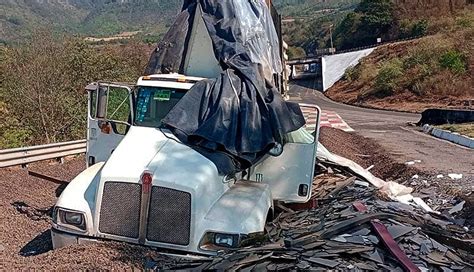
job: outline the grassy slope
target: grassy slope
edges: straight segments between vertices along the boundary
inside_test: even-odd
[[[161,34],[166,31],[169,26],[174,20],[181,6],[181,1],[176,1],[162,0],[156,1],[136,0],[131,2],[121,4],[113,3],[104,5],[100,8],[91,12],[81,24],[81,30],[85,33],[96,36],[116,34],[123,31],[142,31],[151,34]]]
[[[474,138],[474,123],[469,123],[467,124],[450,124],[438,126],[438,128],[461,134],[467,136],[471,138]]]
[[[88,11],[82,7],[71,5],[66,1],[42,1],[20,0],[6,0],[0,2],[0,41],[14,41],[23,40],[29,37],[35,28],[42,27],[52,30],[56,29],[62,31],[75,29],[78,23],[87,15]]]
[[[474,99],[474,11],[471,7],[452,17],[437,18],[430,21],[432,32],[435,34],[413,41],[398,43],[380,47],[360,64],[346,73],[346,77],[327,92],[328,96],[335,100],[347,103],[378,108],[418,112],[430,107],[446,108],[451,107],[462,107],[463,100]]]

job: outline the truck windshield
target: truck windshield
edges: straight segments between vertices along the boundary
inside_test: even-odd
[[[184,89],[179,89],[156,87],[139,87],[137,94],[137,100],[135,117],[135,125],[139,126],[154,127],[161,127],[161,121],[167,114],[185,94],[188,91]]]

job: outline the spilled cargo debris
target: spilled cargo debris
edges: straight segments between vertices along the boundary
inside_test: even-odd
[[[280,203],[276,205],[278,213],[275,219],[266,225],[266,232],[251,242],[260,241],[249,246],[237,250],[220,252],[217,256],[200,260],[165,256],[155,252],[148,257],[154,269],[180,269],[248,271],[297,269],[344,270],[360,271],[364,270],[375,271],[383,270],[398,271],[454,271],[474,269],[472,232],[464,225],[465,219],[452,217],[463,210],[464,203],[460,202],[455,205],[436,206],[437,210],[430,208],[426,202],[435,203],[435,200],[429,201],[428,197],[411,197],[412,201],[405,203],[393,200],[374,186],[365,186],[364,181],[349,169],[329,162],[320,161],[317,168],[321,172],[315,177],[312,200],[317,203],[317,207],[303,210],[294,210]]]
[[[73,269],[88,270],[104,270],[159,269],[163,268],[207,270],[220,268],[260,271],[281,269],[294,270],[338,271],[343,270],[359,271],[402,270],[401,265],[397,262],[371,227],[370,222],[326,238],[321,238],[320,233],[345,220],[359,216],[352,207],[355,202],[360,201],[369,208],[369,213],[395,214],[395,218],[379,219],[409,259],[420,268],[427,267],[435,271],[446,271],[457,270],[472,271],[472,229],[474,225],[472,179],[461,183],[453,181],[446,175],[446,179],[436,179],[436,174],[421,173],[415,185],[411,184],[410,175],[399,177],[397,173],[391,176],[398,182],[413,187],[412,197],[419,197],[433,210],[440,214],[430,214],[415,206],[414,201],[406,204],[391,200],[371,185],[367,188],[356,184],[366,181],[346,168],[327,161],[320,161],[316,166],[315,186],[311,202],[295,205],[275,204],[276,211],[275,220],[267,224],[265,233],[254,237],[253,244],[236,251],[222,252],[214,257],[171,257],[161,254],[165,250],[108,241],[67,247],[57,250],[52,250],[49,228],[51,219],[48,210],[54,202],[57,184],[31,176],[21,169],[2,169],[0,177],[0,182],[5,190],[1,191],[0,203],[9,219],[5,224],[1,224],[0,247],[0,259],[5,260],[2,264],[9,271],[21,270],[25,267],[38,270],[69,270]],[[50,165],[43,163],[30,165],[30,169],[63,180],[69,180],[83,170],[84,156],[64,164]],[[377,169],[391,166],[384,160],[363,164],[364,169],[375,163],[374,174],[381,176]],[[338,131],[326,128],[322,130],[324,137],[333,139]],[[331,268],[318,263],[327,260],[337,262],[338,266]],[[305,239],[303,244],[287,248],[286,243],[294,243]],[[343,142],[354,138],[353,134],[347,134],[347,138],[338,139]],[[430,185],[425,184],[422,180],[427,180]],[[234,261],[239,264],[232,267]]]

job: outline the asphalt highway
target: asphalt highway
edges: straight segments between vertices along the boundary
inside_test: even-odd
[[[337,112],[358,134],[375,140],[381,145],[399,162],[404,163],[411,161],[420,160],[422,163],[415,163],[416,167],[421,170],[430,173],[434,175],[441,174],[445,175],[454,173],[459,174],[463,174],[463,180],[469,179],[470,180],[474,179],[474,151],[470,149],[424,134],[420,128],[408,124],[418,122],[422,116],[418,114],[379,110],[357,107],[332,101],[323,94],[307,85],[299,83],[292,83],[290,86],[290,100],[297,102],[315,104],[319,106],[324,110],[329,110]]]

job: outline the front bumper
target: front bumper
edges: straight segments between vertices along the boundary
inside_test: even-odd
[[[102,240],[98,239],[100,238],[96,239],[87,237],[68,233],[52,228],[51,229],[51,235],[52,239],[53,249],[57,249],[65,246],[81,244],[98,243]],[[171,257],[175,257],[188,259],[193,260],[202,260],[206,259],[207,261],[208,256],[197,254],[193,254],[188,252],[169,250],[170,249],[165,249],[161,251],[160,250],[160,254]]]
[[[95,242],[97,242],[97,240],[68,233],[52,228],[51,230],[51,234],[53,249],[57,249],[63,247],[71,245],[80,244],[85,244]]]

